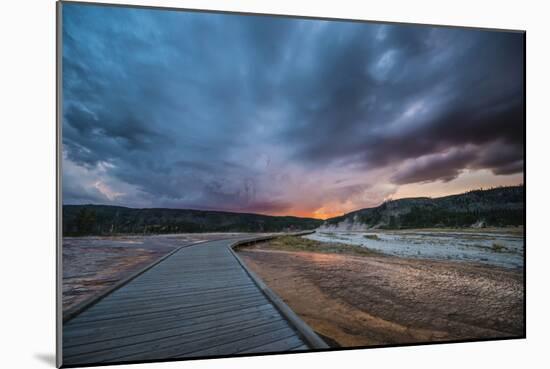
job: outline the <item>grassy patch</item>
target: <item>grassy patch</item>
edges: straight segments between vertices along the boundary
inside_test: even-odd
[[[363,236],[364,238],[372,240],[378,240],[376,241],[380,240],[379,236],[376,234],[367,234]]]
[[[491,249],[495,252],[503,252],[507,250],[507,248],[506,247],[502,245],[497,243],[493,243]]]
[[[282,251],[290,251],[313,252],[325,253],[348,254],[359,256],[367,256],[380,255],[380,254],[363,247],[338,243],[329,243],[321,242],[300,237],[286,236],[282,236],[259,245],[263,248]],[[242,249],[246,249],[245,245]]]

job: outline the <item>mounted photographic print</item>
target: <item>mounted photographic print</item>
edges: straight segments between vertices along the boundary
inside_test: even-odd
[[[525,336],[525,32],[426,25],[68,2],[59,2],[58,15],[58,365],[66,367],[333,350],[517,338]]]

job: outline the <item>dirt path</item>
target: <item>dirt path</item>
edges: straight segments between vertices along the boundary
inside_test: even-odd
[[[271,250],[268,243],[241,250],[240,254],[250,267],[298,314],[319,333],[343,347],[468,339],[519,336],[523,334],[523,289],[522,272],[493,267],[456,262],[422,260],[380,256],[360,256],[307,252]]]

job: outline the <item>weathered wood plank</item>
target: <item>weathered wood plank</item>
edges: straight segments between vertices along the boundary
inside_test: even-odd
[[[178,292],[191,294],[198,293],[205,293],[209,291],[222,290],[227,290],[235,288],[240,288],[254,286],[248,281],[239,279],[237,282],[213,283],[207,288],[199,288],[191,286],[187,283],[171,283],[168,285],[161,288],[157,287],[153,288],[147,295],[153,296],[156,294],[162,294]],[[144,296],[143,292],[128,291],[123,293],[117,294],[113,293],[113,295],[108,297],[107,301],[125,300],[134,298]]]
[[[180,249],[162,262],[138,276],[65,324],[63,348],[65,365],[82,365],[101,362],[105,363],[136,360],[164,359],[176,357],[223,355],[239,352],[246,353],[284,351],[307,347],[305,342],[244,269],[228,248],[235,240],[218,240]]]
[[[69,346],[75,340],[82,339],[85,341],[91,341],[96,337],[105,338],[121,336],[122,337],[126,336],[127,332],[137,331],[137,332],[149,329],[153,330],[160,325],[165,324],[173,324],[172,321],[180,321],[184,320],[189,325],[199,324],[208,321],[222,319],[228,316],[252,314],[257,311],[268,313],[272,311],[276,311],[270,303],[265,303],[260,305],[252,304],[248,307],[217,311],[207,314],[199,314],[161,315],[152,319],[146,320],[129,320],[125,322],[114,322],[114,324],[105,325],[100,327],[95,326],[81,327],[74,329],[66,333],[69,339],[66,345]]]
[[[296,332],[287,325],[267,330],[267,329],[262,330],[255,334],[245,336],[237,337],[233,340],[220,339],[219,342],[228,341],[209,348],[202,348],[198,350],[184,352],[176,357],[209,356],[231,354],[235,354],[248,348],[260,345],[264,345],[285,338],[296,336]]]
[[[68,357],[77,356],[89,353],[101,353],[144,343],[159,342],[162,340],[175,338],[189,340],[216,335],[225,334],[237,330],[241,330],[245,328],[258,326],[265,323],[273,323],[277,318],[276,314],[268,315],[263,314],[250,319],[233,319],[231,320],[210,322],[202,325],[187,326],[183,324],[178,325],[177,323],[170,327],[164,329],[152,331],[143,334],[97,342],[92,342],[85,345],[80,345],[75,347],[65,348],[65,354]]]
[[[294,335],[282,339],[281,340],[269,342],[266,344],[255,346],[236,352],[237,354],[256,353],[260,353],[275,352],[285,350],[292,350],[305,346],[300,338]]]
[[[205,313],[211,310],[223,310],[228,307],[244,306],[251,302],[255,302],[262,303],[268,300],[263,296],[255,294],[253,295],[243,297],[239,296],[235,299],[224,303],[204,304],[198,303],[194,305],[185,304],[177,305],[167,304],[159,307],[151,308],[146,308],[134,311],[111,314],[95,314],[91,313],[73,323],[75,325],[86,323],[92,323],[96,322],[100,325],[102,321],[106,321],[108,325],[110,321],[127,318],[146,319],[147,314],[167,312],[177,310],[182,313],[202,312]]]
[[[228,331],[214,332],[210,335],[200,335],[195,337],[185,336],[156,341],[152,344],[146,345],[142,345],[143,350],[139,352],[135,351],[137,345],[130,348],[123,355],[113,358],[109,358],[109,361],[142,360],[152,360],[162,358],[172,358],[179,357],[206,349],[211,349],[218,352],[217,348],[222,345],[248,338],[254,338],[267,332],[277,332],[282,329],[286,329],[290,330],[292,334],[295,334],[284,320],[279,320],[248,327],[236,328]],[[230,351],[228,354],[234,352]]]
[[[130,317],[112,320],[108,320],[88,322],[80,324],[72,324],[67,330],[67,335],[76,332],[80,332],[86,329],[98,330],[103,329],[107,329],[111,327],[115,327],[118,329],[122,329],[126,326],[135,322],[141,322],[141,324],[156,324],[157,321],[166,317],[173,319],[183,319],[190,320],[222,313],[225,312],[243,310],[249,308],[260,307],[267,304],[272,305],[268,302],[263,300],[257,301],[256,300],[244,305],[234,306],[230,308],[223,307],[210,310],[208,312],[198,311],[191,313],[177,310],[168,312],[164,311],[142,315],[140,319],[135,319],[135,317]]]
[[[204,295],[212,293],[217,293],[248,289],[256,288],[255,286],[249,283],[243,283],[227,286],[229,287],[222,287],[194,289],[188,289],[181,287],[169,289],[156,290],[146,294],[138,294],[114,297],[106,299],[105,303],[115,303],[131,301],[136,301],[153,298],[168,296],[182,296],[184,295],[192,297],[200,297],[200,295]]]
[[[210,294],[201,296],[199,300],[194,296],[189,298],[187,295],[179,296],[171,296],[160,298],[155,298],[147,299],[137,302],[128,302],[109,304],[103,304],[92,311],[95,316],[105,317],[109,314],[126,313],[138,312],[144,310],[154,309],[158,307],[169,306],[191,307],[217,303],[228,303],[235,300],[244,299],[250,296],[258,296],[254,289],[250,289],[246,291],[240,291],[239,293],[231,292],[220,294]]]
[[[116,340],[132,336],[141,335],[165,329],[169,329],[177,325],[186,328],[194,330],[199,330],[205,327],[211,327],[221,326],[235,322],[243,322],[243,314],[247,320],[259,318],[267,316],[273,317],[277,317],[277,312],[271,305],[267,304],[257,308],[252,308],[227,312],[198,318],[190,320],[180,320],[168,319],[150,324],[146,325],[140,324],[126,326],[124,331],[117,329],[104,330],[92,332],[84,335],[71,337],[70,343],[64,347],[68,348],[100,342]]]
[[[198,293],[189,294],[185,293],[182,294],[176,293],[158,296],[148,296],[138,299],[132,299],[117,301],[107,301],[99,307],[93,310],[96,314],[101,311],[116,312],[117,310],[133,308],[139,307],[144,305],[153,306],[150,304],[161,304],[167,302],[179,302],[183,303],[188,302],[204,302],[216,299],[219,300],[229,297],[243,296],[256,292],[252,285],[245,288],[235,289],[226,291]]]

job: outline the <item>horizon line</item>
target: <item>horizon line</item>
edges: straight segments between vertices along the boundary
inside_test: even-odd
[[[473,188],[469,190],[437,197],[425,196],[391,198],[391,197],[384,200],[377,205],[368,207],[364,207],[357,209],[331,217],[323,218],[319,218],[311,216],[283,215],[279,215],[256,212],[239,211],[233,210],[204,209],[189,207],[160,207],[156,206],[148,207],[135,207],[120,205],[100,203],[90,203],[72,204],[62,203],[62,206],[95,206],[118,207],[136,210],[152,209],[175,210],[183,210],[226,213],[233,214],[237,214],[256,215],[274,217],[291,217],[303,219],[321,220],[324,221],[335,218],[366,209],[376,208],[387,202],[408,199],[417,199],[421,198],[438,199],[453,196],[457,196],[476,191],[487,191],[501,188],[524,187],[525,183],[520,183],[516,185],[504,185],[485,188]]]

